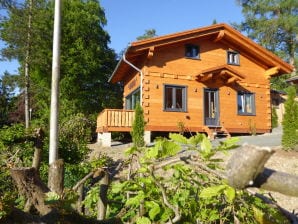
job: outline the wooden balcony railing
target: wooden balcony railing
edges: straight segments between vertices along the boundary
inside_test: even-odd
[[[105,109],[98,115],[97,120],[97,132],[121,131],[125,132],[126,131],[131,131],[132,123],[133,125],[134,115],[134,110],[113,109]]]

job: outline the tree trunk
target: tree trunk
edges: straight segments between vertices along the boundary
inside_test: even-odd
[[[100,188],[98,204],[98,213],[97,218],[98,220],[102,220],[105,219],[106,215],[107,205],[108,203],[107,194],[109,186],[110,179],[109,174],[107,171],[104,171],[103,174],[104,175],[101,180],[100,183]]]
[[[64,187],[64,164],[62,159],[59,159],[50,164],[49,170],[48,181],[48,186],[52,192],[54,192],[60,195],[62,194]]]
[[[15,182],[20,193],[26,197],[27,199],[31,198],[30,199],[33,205],[41,215],[44,215],[52,211],[52,209],[50,206],[46,205],[44,201],[45,195],[49,190],[47,186],[41,181],[39,176],[37,173],[35,168],[15,168],[10,170],[11,174],[12,177]]]

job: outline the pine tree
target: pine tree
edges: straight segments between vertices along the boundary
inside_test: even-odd
[[[292,86],[290,86],[287,90],[288,98],[285,103],[285,112],[282,124],[283,125],[282,146],[286,149],[298,149],[298,103],[295,99],[296,95],[296,89]]]

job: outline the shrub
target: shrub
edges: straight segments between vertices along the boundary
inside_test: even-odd
[[[139,148],[144,146],[145,145],[144,138],[144,129],[146,124],[144,119],[143,110],[139,103],[138,105],[137,103],[135,110],[135,117],[132,128],[131,134],[134,147]]]
[[[66,119],[66,120],[61,122],[60,128],[59,145],[59,152],[61,157],[63,158],[65,162],[70,163],[74,163],[76,164],[83,160],[86,155],[88,151],[87,143],[91,141],[91,122],[84,115],[79,113],[71,116]]]
[[[298,144],[298,121],[297,123],[298,117],[298,104],[295,100],[296,95],[296,91],[295,87],[291,86],[290,87],[286,89],[288,96],[288,98],[285,103],[285,112],[282,124],[283,125],[282,146],[286,149],[294,149]]]
[[[272,128],[274,128],[278,127],[278,118],[277,114],[276,109],[275,107],[272,107],[272,118],[271,122]]]

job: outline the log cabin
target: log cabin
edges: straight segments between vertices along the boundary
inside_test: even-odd
[[[264,133],[271,132],[271,115],[270,78],[276,76],[293,72],[293,67],[275,55],[254,42],[227,24],[216,24],[209,26],[133,42],[129,45],[108,81],[113,83],[122,82],[124,86],[122,109],[105,109],[98,115],[97,124],[98,142],[105,146],[109,146],[111,141],[111,131],[131,131],[134,114],[134,106],[139,102],[143,109],[146,123],[145,132],[145,141],[150,143],[152,132],[200,132],[205,133],[212,139],[218,134],[222,133],[228,136],[235,133]]]

